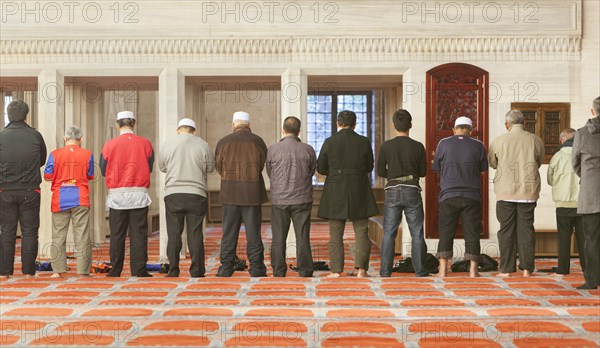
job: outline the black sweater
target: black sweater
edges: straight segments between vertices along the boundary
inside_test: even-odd
[[[416,186],[420,188],[419,183],[419,178],[425,177],[427,168],[426,162],[425,151],[423,144],[406,136],[398,136],[393,139],[386,141],[381,145],[377,162],[377,174],[381,177],[389,179],[386,187],[399,184]],[[397,181],[392,179],[401,177],[405,177],[412,174],[413,179],[406,181]]]

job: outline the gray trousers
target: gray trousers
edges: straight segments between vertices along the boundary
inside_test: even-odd
[[[312,277],[314,267],[310,242],[310,226],[312,202],[308,203],[293,205],[272,205],[271,211],[272,233],[271,256],[271,262],[274,277],[284,277],[287,271],[286,258],[286,242],[291,221],[293,223],[296,239],[296,251],[297,265],[299,276],[304,277]]]
[[[89,223],[89,208],[80,206],[65,211],[52,213],[52,237],[51,260],[52,268],[55,273],[62,273],[66,272],[67,264],[66,243],[69,226],[72,223],[77,262],[77,274],[89,274],[92,262],[92,244],[90,232],[88,227]]]
[[[585,240],[585,249],[586,267],[584,271],[585,285],[599,287],[600,285],[600,259],[598,250],[600,250],[600,213],[594,213],[590,214],[582,214]]]
[[[328,245],[328,249],[330,261],[330,270],[334,273],[341,273],[344,268],[344,250],[343,237],[346,221],[329,219],[330,239]],[[368,219],[360,219],[356,220],[352,220],[356,243],[355,258],[355,268],[368,270],[371,250],[371,242],[368,236]]]
[[[519,268],[533,273],[535,267],[534,263],[535,249],[534,224],[534,211],[537,203],[518,203],[503,201],[497,201],[496,210],[497,218],[500,224],[500,228],[498,232],[498,236],[500,255],[500,272],[505,273],[516,272],[517,249],[518,247]]]
[[[217,272],[217,276],[224,277],[231,277],[234,271],[234,267],[239,235],[242,222],[244,223],[246,234],[246,252],[250,263],[249,272],[252,277],[261,277],[266,276],[266,267],[264,263],[264,248],[261,236],[261,227],[262,209],[260,205],[256,206],[246,206],[222,205],[223,219],[223,233],[220,250],[220,257],[221,265]]]
[[[205,253],[203,235],[203,221],[207,212],[207,199],[203,196],[196,194],[176,193],[164,196],[165,206],[165,212],[168,238],[167,247],[167,254],[170,266],[169,273],[170,276],[179,276],[180,270],[179,266],[180,260],[180,254],[182,247],[182,235],[185,223],[187,223],[187,242],[191,260],[190,273],[191,277],[204,277],[205,273]]]

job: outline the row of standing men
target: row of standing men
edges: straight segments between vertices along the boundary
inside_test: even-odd
[[[328,220],[330,233],[328,247],[331,277],[339,277],[344,269],[343,234],[347,220],[352,221],[356,239],[354,273],[359,277],[368,276],[371,245],[368,235],[368,218],[378,213],[369,177],[375,165],[370,140],[354,132],[357,117],[353,111],[342,111],[337,116],[338,132],[324,142],[317,159],[313,148],[299,139],[301,123],[295,116],[283,121],[282,139],[268,148],[262,139],[250,130],[250,114],[240,111],[233,114],[232,132],[218,142],[214,155],[205,141],[195,135],[196,125],[192,119],[183,119],[178,123],[177,136],[162,144],[158,160],[159,169],[165,173],[165,202],[168,240],[169,276],[179,277],[179,260],[184,222],[188,225],[188,245],[191,260],[190,275],[197,278],[206,275],[202,223],[207,212],[207,175],[216,169],[221,176],[220,200],[223,214],[223,232],[217,276],[229,277],[233,274],[241,223],[245,225],[250,276],[265,276],[264,249],[260,232],[262,214],[261,205],[268,200],[262,172],[265,166],[270,179],[272,232],[271,261],[274,276],[286,276],[286,240],[290,224],[294,225],[299,276],[310,277],[314,272],[310,241],[313,177],[315,170],[326,178],[317,216]],[[435,152],[432,169],[440,173],[438,258],[442,261],[439,276],[445,277],[448,260],[453,257],[453,241],[459,217],[464,231],[466,260],[470,260],[470,275],[476,278],[480,254],[481,215],[480,174],[490,166],[497,170],[494,182],[499,223],[500,276],[507,276],[516,270],[518,244],[519,267],[527,277],[534,271],[533,214],[540,190],[539,168],[544,157],[544,147],[540,138],[524,129],[522,112],[513,109],[506,116],[507,133],[493,140],[487,154],[484,145],[471,137],[472,121],[466,117],[456,119],[453,136],[441,140]],[[89,275],[92,245],[88,227],[90,202],[88,183],[94,176],[93,153],[81,148],[82,131],[77,127],[70,127],[65,134],[65,147],[52,151],[46,163],[46,150],[42,136],[25,123],[29,108],[23,101],[14,101],[8,107],[10,124],[0,134],[2,147],[0,193],[2,219],[0,276],[12,276],[17,222],[21,222],[23,274],[34,275],[38,245],[40,177],[38,167],[45,164],[44,179],[52,182],[52,264],[55,278],[66,272],[66,238],[68,227],[72,222],[78,259],[77,274]],[[109,191],[106,203],[109,209],[111,277],[120,277],[125,257],[125,238],[129,229],[131,274],[138,277],[151,277],[146,270],[150,173],[153,167],[154,152],[150,141],[134,134],[135,115],[128,110],[117,114],[118,137],[104,144],[99,163]],[[583,250],[598,250],[599,210],[598,203],[598,173],[593,170],[599,160],[600,102],[598,97],[591,111],[597,116],[576,133],[572,164],[564,159],[563,150],[572,146],[573,129],[561,133],[563,148],[551,161],[548,178],[557,202],[557,223],[561,240],[569,243],[573,225],[577,226],[581,262],[587,280],[582,288],[595,288],[598,284],[598,255]],[[416,276],[429,276],[424,264],[427,251],[423,230],[424,213],[419,180],[426,175],[427,166],[424,146],[409,137],[413,119],[407,110],[397,110],[392,118],[397,137],[382,143],[376,165],[377,175],[387,178],[380,276],[391,277],[397,230],[404,212],[412,239],[411,253]],[[568,274],[568,258],[562,241],[557,273]],[[577,198],[578,183],[573,184],[576,172],[586,187]]]

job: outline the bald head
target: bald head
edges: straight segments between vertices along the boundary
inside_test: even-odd
[[[568,140],[574,138],[576,131],[575,129],[571,128],[567,128],[562,131],[561,132],[559,137],[560,143],[563,143]]]

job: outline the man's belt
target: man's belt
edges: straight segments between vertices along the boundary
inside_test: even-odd
[[[389,181],[394,181],[405,182],[413,180],[413,175],[405,175],[407,176],[403,176],[395,178],[389,179]]]

